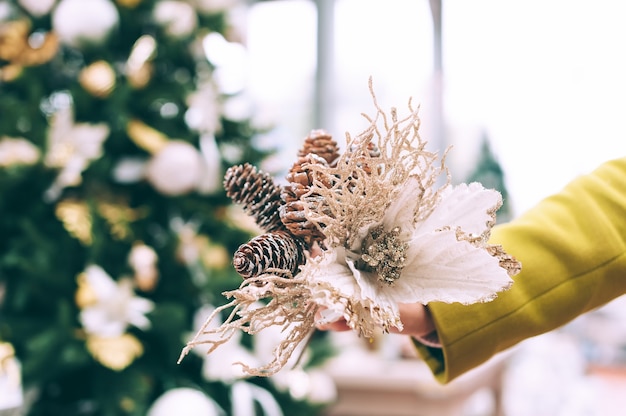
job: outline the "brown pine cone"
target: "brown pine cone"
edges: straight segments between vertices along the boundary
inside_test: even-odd
[[[313,181],[314,172],[307,168],[310,164],[322,164],[327,165],[327,160],[315,154],[310,153],[309,155],[299,157],[292,167],[286,178],[289,183],[283,187],[281,196],[284,204],[281,208],[280,215],[282,222],[287,229],[295,236],[303,239],[308,246],[312,245],[316,241],[321,242],[325,237],[318,227],[309,221],[305,216],[305,204],[309,204],[310,207],[316,206],[321,197],[315,194],[305,196],[309,191]]]
[[[236,270],[242,277],[247,278],[255,277],[267,272],[270,269],[276,269],[288,271],[285,275],[295,276],[298,272],[298,266],[305,262],[304,247],[303,243],[286,231],[279,230],[260,235],[254,238],[247,243],[240,246],[236,252],[233,259],[233,263]],[[282,273],[273,273],[279,275]]]
[[[298,157],[304,157],[310,154],[316,155],[322,158],[331,166],[335,163],[339,156],[339,148],[337,142],[333,140],[331,135],[324,130],[312,130],[305,139],[302,147],[298,153]]]
[[[279,209],[282,204],[281,195],[281,187],[273,182],[273,178],[268,174],[258,170],[253,165],[246,163],[246,164],[234,166],[227,170],[224,181],[224,187],[228,196],[236,203],[241,204],[245,212],[254,218],[257,224],[264,230],[268,232],[284,228],[280,218]]]
[[[375,159],[380,158],[381,154],[380,150],[377,145],[370,141],[367,145],[365,150],[367,153],[367,157],[366,157],[358,144],[359,143],[351,145],[347,152],[350,158],[357,158],[357,162],[358,166],[362,168],[367,174],[370,174],[372,170],[371,164],[365,163],[364,164],[364,160],[369,159]]]

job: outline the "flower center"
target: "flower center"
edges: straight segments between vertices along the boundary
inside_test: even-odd
[[[400,227],[395,227],[389,231],[385,231],[382,226],[378,226],[370,231],[370,234],[363,241],[361,249],[361,260],[366,264],[361,264],[365,270],[374,271],[378,274],[378,279],[383,282],[392,285],[399,277],[405,263],[406,255],[409,245],[400,238]]]

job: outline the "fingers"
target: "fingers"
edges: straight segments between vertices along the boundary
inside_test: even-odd
[[[413,336],[422,337],[435,331],[435,326],[427,307],[421,304],[399,304],[400,317],[403,324],[403,329],[399,330],[394,327],[389,328],[391,333],[395,333]],[[343,318],[332,322],[326,322],[317,318],[317,328],[321,330],[343,332],[351,329]]]
[[[422,304],[399,304],[400,317],[403,324],[403,329],[398,333],[414,336],[421,337],[431,333],[431,332],[435,331],[435,326],[431,315],[427,307]]]
[[[316,325],[318,329],[326,331],[333,331],[342,332],[347,331],[352,329],[350,328],[345,320],[342,319],[340,320],[328,323],[320,324]]]

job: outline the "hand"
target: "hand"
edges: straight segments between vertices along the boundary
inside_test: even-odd
[[[421,304],[400,304],[399,307],[401,320],[403,324],[403,328],[401,331],[394,327],[389,328],[391,333],[403,334],[418,337],[422,337],[433,332],[436,329],[431,315],[427,307]],[[341,319],[337,321],[322,325],[316,325],[319,330],[346,331],[351,329],[347,324],[345,320]]]

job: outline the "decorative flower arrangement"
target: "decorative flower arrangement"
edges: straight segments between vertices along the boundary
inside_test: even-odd
[[[324,131],[314,130],[306,140],[287,178],[289,184],[283,187],[275,184],[270,176],[249,165],[231,166],[224,181],[228,195],[251,215],[265,232],[240,247],[233,259],[235,269],[245,278],[239,288],[225,293],[232,300],[216,309],[182,352],[179,362],[195,346],[204,345],[209,354],[241,331],[254,335],[272,326],[282,327],[284,336],[275,348],[272,362],[256,367],[238,361],[244,371],[253,375],[270,376],[282,369],[315,329],[317,314],[324,322],[343,318],[360,336],[371,337],[376,329],[402,328],[398,307],[399,303],[459,302],[465,304],[490,301],[513,284],[511,277],[520,271],[522,265],[499,246],[487,243],[496,213],[502,204],[501,194],[476,183],[453,186],[443,158],[426,150],[426,142],[420,136],[418,110],[408,101],[409,114],[402,119],[393,107],[388,115],[378,105],[370,80],[369,88],[377,111],[374,117],[365,116],[371,125],[355,137],[348,135],[344,153],[340,153],[337,143]],[[220,326],[212,323],[220,313],[228,316]]]

